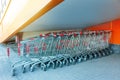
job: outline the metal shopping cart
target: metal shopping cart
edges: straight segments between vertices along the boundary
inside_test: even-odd
[[[112,54],[112,50],[109,47],[109,41],[111,33],[111,31],[85,31],[80,30],[75,31],[69,31],[53,32],[45,34],[39,34],[41,35],[34,38],[28,39],[20,42],[20,48],[19,46],[21,55],[19,55],[19,58],[22,60],[13,64],[12,69],[13,76],[17,74],[18,66],[21,67],[21,72],[24,73],[28,71],[32,71],[31,72],[39,68],[40,68],[45,71],[50,68],[52,68],[54,69],[58,67],[62,67],[67,65],[75,64],[80,62],[85,61],[96,58],[102,57],[107,55]],[[15,47],[15,52],[17,48],[17,47]]]

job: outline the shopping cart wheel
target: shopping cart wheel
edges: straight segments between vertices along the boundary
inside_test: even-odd
[[[106,53],[109,53],[103,49],[102,51],[101,49],[101,53],[102,57],[106,56]]]
[[[74,59],[76,64],[78,61],[79,63],[79,55],[76,55]]]
[[[101,51],[98,51],[98,55],[99,59],[101,56],[102,58]]]
[[[22,69],[22,73],[25,73],[26,71],[26,69],[23,65]]]
[[[95,57],[93,51],[92,53],[91,56],[92,54],[92,59],[96,58]]]
[[[78,62],[82,62],[82,57],[79,57],[78,60]]]
[[[95,51],[94,50],[93,55],[95,59],[98,58],[98,53]]]
[[[73,65],[77,63],[76,62],[74,58],[73,61],[72,65],[73,63]]]
[[[56,67],[55,63],[53,61],[52,66],[52,68],[55,69]]]
[[[69,59],[70,64],[75,64],[75,60],[71,57]]]
[[[69,66],[69,62],[67,58],[64,58],[62,62],[63,65]]]
[[[84,55],[83,57],[83,61],[87,61],[88,60],[88,56],[90,55]]]
[[[113,54],[113,53],[112,49],[108,48],[109,53],[112,54]]]
[[[12,69],[12,76],[16,76],[16,72],[15,74],[16,70],[14,69]]]
[[[48,61],[47,68],[50,68],[51,67],[51,63],[49,62]]]
[[[58,60],[57,61],[57,67],[63,67],[63,65],[62,61]]]
[[[75,63],[79,62],[78,61],[79,57],[77,56],[74,57]]]
[[[72,64],[72,60],[73,59],[69,58],[69,63]]]
[[[74,58],[77,63],[78,57],[79,56],[75,56]]]
[[[30,68],[30,70],[32,73],[35,69],[35,68],[40,66],[41,62],[42,61],[38,61],[33,63],[32,64]]]
[[[94,58],[98,58],[98,57],[97,53],[94,53]]]
[[[82,62],[83,60],[84,62],[84,55],[83,54],[80,56]]]
[[[55,63],[56,62],[51,62],[53,70],[54,69],[56,68]]]
[[[59,61],[56,61],[56,67],[59,67]]]
[[[24,64],[22,67],[22,73],[25,73],[26,72],[26,68]]]
[[[89,53],[89,58],[90,60],[94,58],[93,57],[92,52],[90,55]]]
[[[41,64],[41,70],[46,71],[47,70],[47,66],[45,64]]]
[[[52,67],[54,70],[56,67],[55,62],[53,61],[49,61],[51,62],[48,62],[47,66],[50,66],[48,68]]]
[[[60,61],[59,67],[62,68],[63,66],[62,62]]]
[[[64,60],[62,62],[64,66],[66,63],[66,61]]]
[[[50,64],[49,63],[46,65],[48,69],[49,67],[50,69]]]
[[[110,55],[111,54],[109,50],[107,48],[105,49],[106,55]]]
[[[34,67],[31,67],[30,70],[30,72],[33,72],[34,71]]]
[[[103,50],[102,51],[102,56],[106,56],[106,53],[109,53],[107,51]]]

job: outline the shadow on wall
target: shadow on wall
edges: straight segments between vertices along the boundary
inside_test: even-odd
[[[120,45],[110,44],[110,47],[113,51],[113,53],[120,53]]]

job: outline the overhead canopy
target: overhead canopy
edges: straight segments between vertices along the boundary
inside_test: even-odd
[[[64,0],[64,2],[53,9],[37,20],[23,30],[21,31],[31,31],[54,30],[59,29],[57,30],[66,29],[71,29],[87,27],[93,25],[102,23],[113,20],[120,17],[120,1],[118,0]]]

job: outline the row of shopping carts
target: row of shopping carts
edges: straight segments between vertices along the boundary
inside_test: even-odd
[[[53,32],[45,34],[40,34],[40,35],[33,38],[22,41],[18,44],[18,47],[19,48],[13,47],[16,52],[18,48],[18,50],[19,56],[19,58],[22,60],[18,61],[12,65],[12,75],[15,76],[18,72],[19,69],[22,73],[29,71],[33,72],[35,70],[39,68],[43,70],[44,71],[49,70],[47,69],[52,68],[54,69],[58,67],[68,66],[72,64],[80,63],[80,62],[89,60],[93,59],[98,58],[112,54],[112,51],[109,46],[109,40],[111,35],[111,31],[81,31],[77,30],[79,31],[69,31]]]

